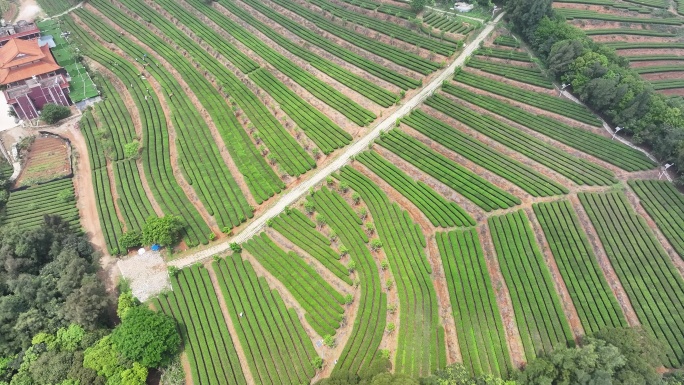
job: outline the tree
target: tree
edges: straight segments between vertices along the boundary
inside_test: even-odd
[[[516,385],[515,381],[504,381],[503,379],[488,375],[473,377],[465,367],[460,363],[456,363],[446,367],[446,368],[438,370],[429,377],[421,379],[421,385]]]
[[[119,245],[121,249],[124,254],[128,249],[141,246],[143,243],[143,239],[141,231],[132,230],[124,233],[119,239]]]
[[[410,0],[410,6],[413,11],[417,13],[418,12],[422,11],[425,7],[426,6],[433,6],[434,4],[434,0]]]
[[[54,104],[45,104],[42,109],[41,114],[41,120],[47,124],[54,124],[61,120],[70,116],[71,114],[70,108],[65,106],[61,106]]]
[[[162,246],[167,246],[172,245],[179,241],[180,234],[184,226],[182,218],[178,216],[168,215],[160,218],[152,216],[153,217],[148,218],[143,226],[142,237],[143,244],[158,244]]]
[[[544,17],[548,17],[552,15],[552,0],[508,0],[505,7],[505,11],[514,26],[514,30],[522,34],[528,39],[532,38],[537,26]]]
[[[181,341],[173,319],[161,313],[155,312],[146,307],[139,306],[128,310],[127,314],[122,323],[113,330],[111,337],[113,343],[118,351],[127,359],[138,362],[146,367],[158,367],[169,363],[172,356],[178,350]]]

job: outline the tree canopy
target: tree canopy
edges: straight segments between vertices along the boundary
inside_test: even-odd
[[[183,228],[183,221],[181,217],[168,215],[160,218],[158,217],[151,217],[147,219],[143,227],[142,234],[142,243],[147,245],[154,244],[158,244],[162,246],[172,245],[179,241],[180,235]]]

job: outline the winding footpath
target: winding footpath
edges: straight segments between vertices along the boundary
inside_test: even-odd
[[[223,254],[230,249],[229,245],[234,242],[241,243],[249,239],[264,227],[269,219],[276,217],[288,206],[295,202],[309,191],[309,189],[324,181],[327,176],[343,167],[353,156],[367,149],[369,144],[379,136],[381,132],[391,129],[397,120],[408,114],[430,96],[453,74],[456,68],[462,66],[478,47],[483,40],[491,33],[505,13],[501,13],[493,21],[489,22],[476,38],[466,46],[461,54],[433,80],[417,94],[406,102],[398,109],[378,124],[363,137],[357,140],[332,162],[324,168],[319,169],[306,180],[281,196],[276,203],[259,217],[254,220],[242,231],[232,238],[211,247],[172,261],[167,265],[183,268],[199,262],[203,262],[215,255]]]

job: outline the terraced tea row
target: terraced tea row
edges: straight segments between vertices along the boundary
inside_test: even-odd
[[[408,213],[395,204],[391,203],[384,192],[369,179],[352,167],[344,167],[340,172],[340,179],[347,182],[351,188],[359,194],[368,207],[375,224],[396,283],[399,300],[399,332],[394,364],[396,372],[408,374],[413,377],[424,376],[447,364],[443,328],[439,323],[437,299],[431,275],[432,269],[425,253],[426,240],[418,224],[413,222]]]
[[[604,249],[631,303],[642,326],[662,342],[666,357],[666,366],[677,367],[684,361],[684,295],[684,280],[643,219],[634,212],[623,193],[613,192],[609,193],[578,194],[580,199],[600,239]]]
[[[219,301],[211,281],[208,271],[203,267],[194,266],[180,271],[171,277],[173,292],[160,295],[152,301],[156,309],[172,317],[176,320],[183,342],[184,349],[190,366],[190,373],[194,382],[205,384],[248,384],[241,367],[234,342],[229,332],[220,307]]]

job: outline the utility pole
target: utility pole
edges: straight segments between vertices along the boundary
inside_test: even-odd
[[[664,174],[665,176],[666,171],[675,164],[673,163],[668,164],[666,163],[663,168],[661,173],[659,174],[659,178],[657,179],[661,179]]]
[[[619,131],[623,130],[623,128],[618,126],[618,127],[615,128],[615,132],[613,134],[611,140],[613,140],[618,133]]]

